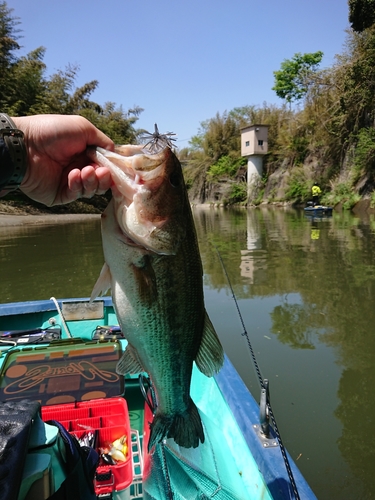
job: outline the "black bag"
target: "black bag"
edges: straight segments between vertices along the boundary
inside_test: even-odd
[[[28,400],[17,402],[0,402],[0,500],[17,500],[19,493],[26,456],[28,452],[29,439],[32,431],[32,422],[39,416],[41,404]],[[93,448],[80,446],[76,438],[72,435],[57,421],[50,421],[49,424],[58,427],[60,435],[65,446],[64,460],[66,468],[64,472],[66,477],[56,492],[50,496],[48,500],[96,500],[94,488],[94,474],[99,461],[99,455]]]
[[[40,411],[40,404],[32,401],[25,400],[18,402],[0,402],[0,500],[17,500],[21,483],[23,470],[28,448],[29,437],[31,432],[32,422]]]
[[[75,498],[82,500],[96,500],[96,495],[94,489],[94,476],[99,460],[99,455],[93,448],[85,446],[80,446],[76,438],[67,431],[62,424],[53,420],[46,422],[50,425],[54,425],[58,427],[61,436],[65,444],[67,470],[66,471],[66,478],[62,483],[60,487],[48,500],[71,500]]]

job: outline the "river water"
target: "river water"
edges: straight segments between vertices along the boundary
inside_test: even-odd
[[[319,499],[375,499],[375,218],[360,219],[349,213],[335,213],[328,219],[307,219],[303,212],[290,209],[232,209],[194,208],[194,214],[204,269],[206,307],[229,357],[258,401],[260,388],[247,343],[252,345],[262,376],[270,381],[271,402],[283,442]],[[89,296],[103,263],[99,219],[76,223],[0,227],[0,252],[1,274],[0,302]],[[244,331],[219,255],[224,263],[245,327]]]

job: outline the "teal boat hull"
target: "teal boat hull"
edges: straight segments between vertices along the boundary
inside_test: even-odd
[[[194,365],[191,388],[191,395],[199,410],[203,423],[206,436],[205,443],[194,450],[179,448],[171,438],[152,457],[147,455],[147,451],[141,449],[137,452],[144,455],[142,462],[152,461],[151,470],[160,459],[160,471],[169,463],[168,481],[175,492],[175,498],[183,498],[185,488],[196,493],[195,498],[214,496],[217,500],[231,498],[240,500],[253,499],[296,499],[277,438],[271,426],[270,435],[266,438],[260,433],[259,416],[259,406],[241,379],[231,362],[226,356],[223,368],[215,377],[207,378]],[[110,296],[96,302],[103,314],[100,319],[96,310],[80,314],[80,307],[88,305],[88,299],[57,300],[61,315],[51,300],[0,304],[0,332],[10,332],[18,330],[46,329],[60,325],[62,342],[70,334],[88,345],[97,342],[117,342],[126,350],[126,340],[120,338],[95,341],[92,334],[97,327],[118,324]],[[135,469],[133,483],[126,492],[116,491],[111,497],[119,500],[127,498],[141,499],[150,496],[161,498],[166,494],[159,474],[154,481],[152,475],[142,477],[142,472],[137,474]],[[138,391],[138,373],[125,379],[125,392],[121,396],[125,398],[129,407],[131,428],[137,425],[132,419],[137,414],[137,421],[145,418],[145,405]],[[59,340],[48,343],[20,345],[1,345],[0,369],[2,378],[7,356],[13,351],[25,349],[25,352],[47,352],[57,347]],[[299,498],[312,500],[316,497],[290,455],[285,451],[297,489]],[[77,304],[78,318],[65,320],[67,331],[62,323],[66,306],[70,312]],[[143,441],[142,429],[148,429],[143,423],[138,430]]]

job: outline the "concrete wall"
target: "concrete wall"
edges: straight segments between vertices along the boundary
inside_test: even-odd
[[[259,184],[263,174],[263,155],[253,155],[248,157],[247,181],[248,193],[248,199],[250,203],[256,190]]]

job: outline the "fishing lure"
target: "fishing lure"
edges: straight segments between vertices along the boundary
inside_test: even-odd
[[[157,124],[154,125],[155,129],[153,134],[147,131],[141,136],[141,139],[148,140],[143,149],[147,153],[157,154],[158,153],[167,147],[172,149],[173,145],[172,141],[176,141],[176,138],[172,138],[177,134],[170,132],[164,134],[160,134],[158,128]]]
[[[111,465],[114,460],[114,464],[115,463],[123,461],[126,461],[128,453],[127,435],[123,435],[123,436],[116,440],[112,443],[108,442],[103,447],[99,448],[102,460],[107,464]]]

